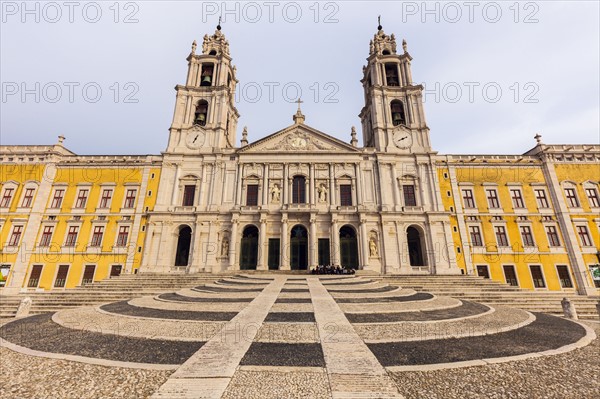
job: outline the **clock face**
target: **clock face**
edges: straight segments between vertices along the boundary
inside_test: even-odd
[[[393,141],[395,145],[399,148],[404,149],[411,147],[412,143],[412,135],[408,132],[403,130],[399,130],[394,133],[393,137]]]
[[[204,132],[197,130],[193,131],[191,131],[187,133],[186,141],[186,145],[190,148],[195,149],[199,148],[203,146],[205,140],[205,136]]]

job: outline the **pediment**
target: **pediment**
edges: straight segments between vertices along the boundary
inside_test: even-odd
[[[358,149],[338,139],[303,124],[297,124],[284,129],[239,149],[238,151],[247,153],[270,152],[278,153],[285,152],[307,153],[320,152],[357,152]]]

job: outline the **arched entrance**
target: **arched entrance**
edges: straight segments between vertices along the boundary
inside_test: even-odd
[[[290,266],[292,270],[306,270],[308,267],[308,234],[306,228],[301,225],[296,225],[291,229],[290,250]]]
[[[176,253],[175,262],[175,266],[187,266],[189,261],[189,254],[191,242],[191,228],[188,226],[180,226],[179,231]]]
[[[243,231],[241,242],[240,265],[240,269],[245,270],[256,270],[257,266],[258,252],[258,241],[259,231],[257,227],[252,225],[248,225]]]
[[[339,232],[340,242],[340,262],[342,267],[346,269],[357,269],[359,261],[358,258],[358,245],[356,232],[352,226],[346,225],[341,228]]]
[[[423,238],[421,232],[416,227],[410,226],[407,230],[407,239],[409,259],[411,266],[426,266],[424,255],[424,247]]]

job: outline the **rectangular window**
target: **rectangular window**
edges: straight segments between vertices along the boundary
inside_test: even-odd
[[[280,239],[276,238],[271,238],[268,242],[269,247],[268,250],[268,266],[269,270],[275,270],[279,269],[280,257]]]
[[[415,206],[417,205],[416,201],[415,190],[415,186],[413,185],[403,185],[404,202],[405,206]]]
[[[33,266],[28,282],[28,288],[37,288],[39,284],[39,282],[43,267],[43,265],[33,265]]]
[[[69,269],[69,265],[59,265],[59,269],[55,280],[54,287],[65,287],[66,281],[68,274]]]
[[[558,233],[556,226],[546,226],[546,231],[548,239],[549,245],[551,247],[557,247],[561,245]]]
[[[82,284],[88,284],[93,282],[95,271],[96,266],[94,265],[86,265],[84,271],[82,282]]]
[[[343,206],[352,206],[352,186],[350,185],[340,185],[340,205]]]
[[[539,208],[549,208],[549,204],[547,199],[545,190],[543,189],[536,189],[534,190],[537,203]]]
[[[104,189],[102,193],[101,200],[99,206],[99,208],[109,208],[110,206],[113,190],[111,189]]]
[[[44,226],[42,234],[39,245],[41,247],[46,247],[50,246],[52,236],[53,232],[53,226]]]
[[[497,245],[500,247],[506,247],[510,244],[508,244],[508,239],[505,228],[504,226],[496,226],[494,227],[497,241]]]
[[[89,190],[87,189],[81,189],[79,191],[75,206],[75,208],[85,208],[87,201]]]
[[[52,200],[51,205],[50,207],[56,209],[61,207],[63,198],[65,190],[63,189],[56,189]]]
[[[472,246],[483,246],[482,238],[479,226],[470,226],[469,228]]]
[[[531,247],[535,246],[531,229],[529,226],[520,226],[520,230],[524,248],[525,247]]]
[[[477,265],[476,267],[478,276],[483,277],[486,279],[490,279],[489,271],[487,265]]]
[[[598,191],[594,188],[586,188],[586,194],[588,198],[590,206],[590,207],[595,208],[596,208],[600,207],[600,199],[598,193]]]
[[[102,238],[103,236],[104,226],[95,226],[94,229],[92,237],[91,244],[89,245],[96,247],[101,246]]]
[[[565,194],[567,201],[567,205],[570,207],[575,208],[579,207],[579,202],[577,198],[576,193],[574,188],[565,188]]]
[[[135,189],[128,189],[126,193],[126,196],[124,204],[124,208],[133,208],[135,203],[135,199],[137,190]]]
[[[6,188],[4,191],[2,199],[0,203],[0,207],[4,208],[8,208],[9,207],[14,193],[14,189],[12,188]]]
[[[570,274],[566,265],[556,265],[559,278],[561,285],[562,288],[573,288],[572,280],[571,279]]]
[[[579,235],[580,239],[581,246],[592,246],[592,243],[587,226],[581,225],[580,226],[576,226],[577,234]]]
[[[462,189],[463,195],[463,199],[464,207],[467,208],[475,208],[475,204],[472,190],[470,189],[464,189],[463,191]]]
[[[183,200],[182,205],[185,206],[193,206],[194,204],[195,190],[196,186],[194,185],[185,185],[184,187]]]
[[[292,184],[292,203],[297,204],[301,204],[306,203],[306,181],[305,177],[301,176],[294,176]]]
[[[258,204],[258,188],[259,188],[257,184],[249,184],[251,185],[247,185],[246,198],[246,205],[249,206],[257,206]]]
[[[68,247],[72,247],[76,245],[77,238],[79,226],[70,226],[69,227],[66,239],[64,246]]]
[[[510,191],[512,200],[513,202],[513,207],[516,208],[525,208],[524,202],[522,196],[521,190],[519,189],[511,189]]]
[[[541,266],[537,265],[531,265],[530,268],[531,273],[533,282],[535,288],[543,288],[545,287],[545,283],[543,275],[541,268]]]
[[[23,226],[14,226],[12,232],[8,245],[11,246],[18,246],[19,244],[22,233]]]
[[[33,199],[33,197],[35,189],[33,188],[26,188],[21,206],[21,207],[26,208],[27,208],[31,207]]]
[[[494,209],[500,208],[497,192],[495,189],[489,189],[487,190],[486,191],[489,208]]]
[[[512,265],[504,265],[503,267],[506,283],[512,286],[518,286],[518,282],[514,266]]]
[[[128,236],[129,230],[129,226],[120,226],[117,238],[116,246],[119,247],[123,247],[127,245]]]
[[[111,268],[110,274],[110,278],[120,276],[122,271],[122,265],[112,265]]]

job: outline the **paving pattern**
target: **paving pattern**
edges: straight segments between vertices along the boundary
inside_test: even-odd
[[[456,369],[452,373],[462,375],[467,366],[507,368],[526,359],[563,358],[570,351],[590,351],[585,346],[598,350],[593,329],[561,318],[504,307],[496,307],[418,292],[356,276],[299,276],[241,274],[189,289],[92,307],[72,309],[15,320],[0,327],[1,353],[6,358],[27,364],[81,364],[96,375],[98,366],[118,371],[128,378],[128,384],[144,383],[145,387],[111,390],[90,388],[89,392],[103,392],[99,397],[208,398],[359,398],[444,397],[444,389],[428,388],[424,375],[437,376],[435,369]],[[11,372],[19,382],[26,371],[16,366],[8,375],[0,368],[0,377],[10,382],[0,389],[0,397],[38,397],[31,390],[12,383]],[[464,397],[494,397],[483,390],[480,396],[476,392]],[[580,392],[588,392],[591,381],[582,383]],[[405,375],[414,376],[414,385],[405,379]],[[522,397],[502,394],[496,397]],[[550,392],[536,395],[552,397]],[[592,364],[599,357],[590,356]],[[447,397],[462,397],[451,393]]]

